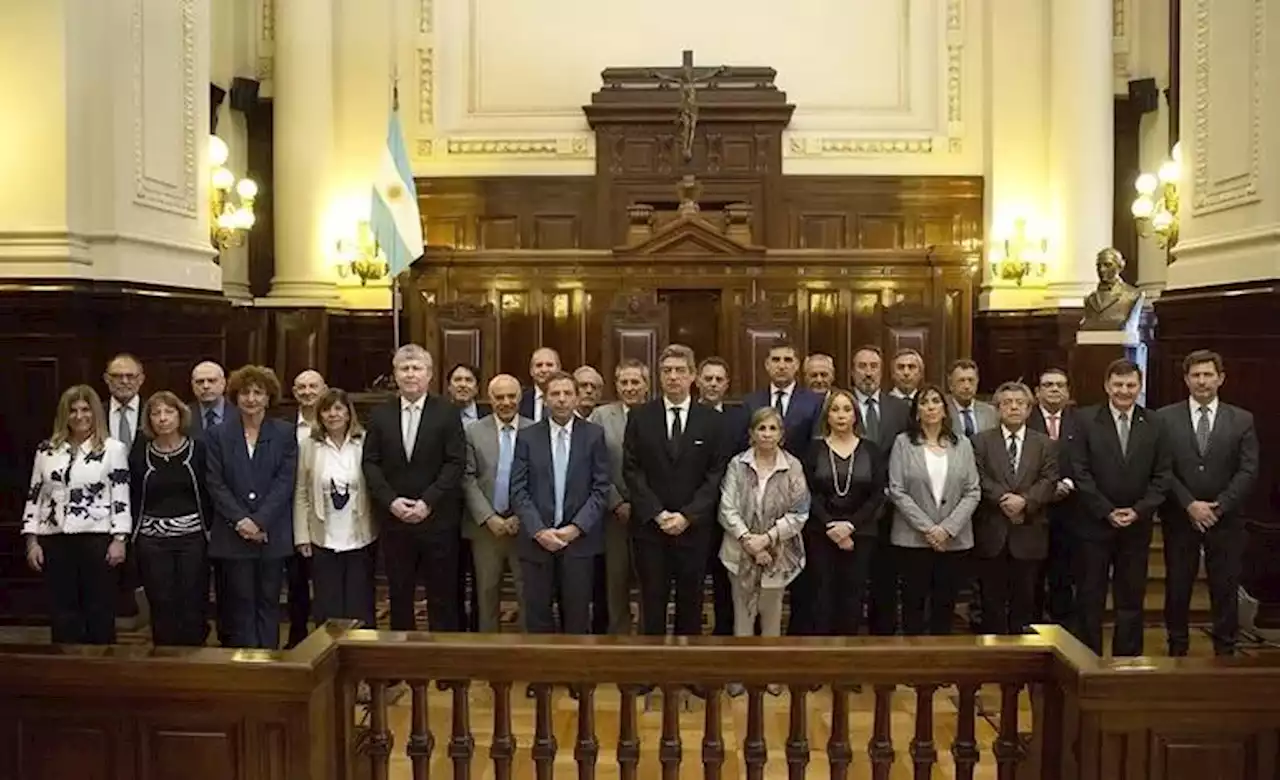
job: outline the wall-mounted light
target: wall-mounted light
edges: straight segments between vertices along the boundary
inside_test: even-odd
[[[238,179],[226,166],[230,152],[225,142],[215,135],[209,135],[211,234],[212,243],[220,250],[243,245],[244,237],[255,223],[254,202],[258,193],[258,184],[249,178]]]
[[[1140,235],[1147,237],[1154,235],[1159,246],[1165,249],[1173,247],[1178,242],[1179,226],[1179,188],[1182,172],[1182,159],[1180,142],[1173,147],[1170,159],[1165,160],[1155,174],[1145,172],[1139,175],[1135,181],[1137,195],[1131,206],[1131,212],[1137,224]]]
[[[388,264],[385,256],[379,247],[368,220],[361,220],[356,223],[354,235],[341,238],[336,242],[336,257],[335,266],[340,277],[345,278],[353,275],[359,278],[363,287],[369,282],[384,277],[388,271]]]
[[[991,274],[993,278],[1014,282],[1021,287],[1025,279],[1043,279],[1047,273],[1047,238],[1034,236],[1029,233],[1026,219],[1021,217],[1014,220],[1011,234],[993,241],[991,246],[990,257]]]

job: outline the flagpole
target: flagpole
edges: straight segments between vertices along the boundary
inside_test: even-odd
[[[389,0],[390,40],[390,63],[392,112],[397,114],[399,101],[398,92],[398,38],[397,13],[398,3],[394,0]],[[398,349],[401,345],[401,307],[402,303],[399,285],[400,274],[398,273],[390,279],[392,302],[393,326],[393,349]]]

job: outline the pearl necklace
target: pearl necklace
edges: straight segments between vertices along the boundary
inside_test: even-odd
[[[856,444],[849,457],[850,463],[847,477],[842,489],[840,483],[835,454],[828,441],[828,451],[829,461],[832,472],[833,487],[837,496],[842,498],[847,496],[850,491],[853,478],[853,458],[856,453]]]

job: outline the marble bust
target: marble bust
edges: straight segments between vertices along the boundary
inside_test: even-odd
[[[1140,291],[1119,277],[1125,266],[1125,260],[1119,251],[1113,248],[1106,248],[1098,252],[1096,259],[1096,270],[1099,281],[1097,287],[1084,301],[1084,313],[1080,324],[1081,330],[1103,331],[1110,330],[1118,331],[1124,330],[1135,307],[1143,296]]]

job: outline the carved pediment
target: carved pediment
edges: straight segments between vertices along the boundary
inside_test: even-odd
[[[695,215],[681,216],[661,227],[650,237],[635,245],[614,249],[615,254],[640,255],[754,255],[764,253],[762,248],[745,244],[726,236],[713,224]]]

